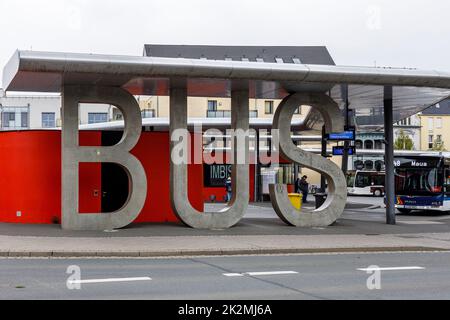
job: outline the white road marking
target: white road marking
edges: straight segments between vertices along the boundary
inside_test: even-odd
[[[445,224],[443,222],[431,221],[399,221],[399,223],[409,225],[441,225]]]
[[[298,274],[298,272],[292,271],[276,271],[270,272],[257,272],[237,273],[225,273],[222,275],[229,277],[242,277],[246,275],[251,276],[262,276],[279,275]]]
[[[69,280],[68,283],[71,284],[85,284],[102,283],[121,282],[125,282],[144,281],[148,281],[153,280],[149,277],[136,277],[134,278],[118,278],[100,279],[80,280]]]
[[[367,272],[372,271],[398,271],[417,270],[425,270],[425,268],[423,267],[412,266],[410,267],[397,267],[379,268],[360,268],[356,270]]]
[[[243,277],[244,275],[245,274],[235,273],[224,273],[223,275],[227,277]]]

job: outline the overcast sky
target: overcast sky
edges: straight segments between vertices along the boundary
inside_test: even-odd
[[[165,44],[273,45],[326,45],[338,65],[353,65],[407,67],[450,71],[450,23],[448,19],[450,8],[450,1],[446,0],[296,0],[228,0],[224,1],[214,0],[0,0],[0,69],[4,66],[16,49],[31,49],[37,51],[52,51],[141,55],[144,43]]]

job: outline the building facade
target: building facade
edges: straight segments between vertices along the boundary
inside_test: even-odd
[[[442,151],[449,150],[450,146],[450,100],[446,100],[423,111],[419,116],[421,124],[421,150],[429,150]]]
[[[1,119],[0,130],[4,131],[23,130],[46,129],[61,128],[61,99],[60,95],[31,95],[19,95],[11,94],[5,95],[0,88],[0,117]],[[80,124],[89,124],[113,121],[117,109],[111,105],[99,104],[81,104],[79,110],[79,114]]]
[[[357,154],[354,156],[349,158],[349,170],[384,170],[384,155],[371,155],[365,154],[365,151],[384,150],[384,142],[385,138],[383,130],[372,129],[364,129],[360,128],[357,134],[357,138],[355,142],[355,146],[357,150]],[[421,116],[417,114],[402,120],[394,124],[394,142],[402,135],[409,137],[413,141],[412,151],[416,151],[423,150],[421,141],[422,133]]]

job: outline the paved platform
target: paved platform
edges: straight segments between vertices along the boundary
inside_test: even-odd
[[[359,203],[350,203],[341,218],[334,225],[327,228],[296,228],[285,225],[276,215],[269,204],[251,204],[245,218],[236,226],[228,230],[193,230],[181,224],[146,224],[132,225],[127,228],[113,232],[71,231],[62,230],[59,225],[34,225],[0,224],[0,256],[7,257],[150,257],[198,255],[280,254],[297,253],[399,251],[431,251],[450,250],[450,215],[438,213],[426,214],[399,215],[397,226],[389,226],[385,224],[384,209],[379,205]],[[221,205],[209,205],[211,209],[216,209]]]

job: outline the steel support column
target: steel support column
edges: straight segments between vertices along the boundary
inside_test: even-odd
[[[326,137],[327,132],[326,129],[325,124],[322,128],[321,150],[321,156],[326,159],[328,159],[327,149],[328,145],[328,143]],[[326,192],[327,184],[326,176],[323,173],[321,176],[321,192]]]
[[[343,99],[345,102],[345,124],[346,130],[348,129],[350,125],[349,112],[349,104],[348,89],[348,85],[343,85],[342,88],[342,93]],[[345,175],[347,175],[348,171],[349,152],[350,142],[345,140],[344,145],[344,153],[342,159],[342,163],[341,167],[344,174]]]
[[[394,225],[396,224],[395,207],[395,197],[394,154],[393,111],[393,91],[392,86],[384,86],[384,120],[385,142],[385,157],[386,179],[385,183],[386,205],[386,218],[387,224]]]

